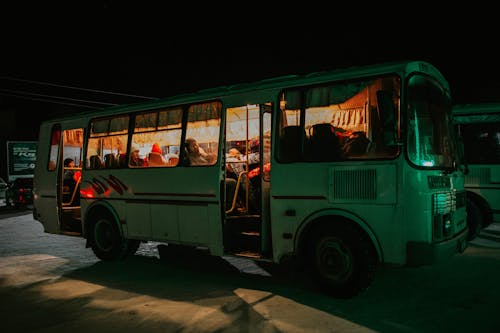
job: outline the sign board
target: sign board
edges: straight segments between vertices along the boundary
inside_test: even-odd
[[[7,141],[7,167],[8,181],[12,181],[17,178],[28,177],[34,177],[34,173],[36,162],[37,141]]]

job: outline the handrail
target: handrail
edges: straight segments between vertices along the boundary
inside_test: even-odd
[[[69,202],[64,202],[62,199],[61,202],[62,207],[65,207],[70,206],[73,204],[76,194],[77,190],[78,191],[81,180],[81,175],[76,182],[71,195]],[[69,170],[80,171],[83,169],[80,167],[66,167],[65,166],[64,171]]]
[[[237,198],[239,191],[240,185],[242,181],[241,178],[249,172],[245,171],[244,171],[239,174],[235,190],[233,195],[232,204],[230,209],[225,211],[226,213],[227,214],[233,212],[236,207]],[[247,187],[246,194],[246,200],[244,210],[246,212],[248,212],[248,189]]]

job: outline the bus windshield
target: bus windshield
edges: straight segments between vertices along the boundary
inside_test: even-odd
[[[419,167],[438,168],[454,168],[454,163],[457,159],[457,151],[454,141],[454,134],[451,119],[451,99],[449,95],[436,81],[421,75],[415,75],[409,81],[407,94],[408,98],[408,138],[407,143],[408,159],[415,165]]]

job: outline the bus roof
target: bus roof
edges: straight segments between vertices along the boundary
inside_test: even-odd
[[[455,124],[479,123],[496,122],[500,122],[500,102],[492,102],[488,103],[467,104],[455,105],[453,108],[453,116]]]
[[[404,72],[408,73],[416,71],[430,74],[437,78],[449,93],[449,85],[447,81],[438,69],[428,62],[409,60],[407,61],[399,61],[360,66],[356,66],[326,71],[314,72],[306,74],[281,76],[248,83],[241,83],[228,86],[221,86],[213,88],[204,89],[194,92],[171,96],[152,101],[141,102],[132,104],[121,105],[81,112],[64,116],[60,116],[49,120],[49,122],[70,117],[73,118],[80,116],[85,117],[97,115],[102,116],[123,112],[159,108],[169,106],[215,99],[233,95],[243,94],[257,90],[270,90],[325,82],[329,81],[367,77],[378,75]]]

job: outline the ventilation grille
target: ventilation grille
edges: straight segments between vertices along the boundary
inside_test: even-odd
[[[465,183],[466,185],[471,184],[489,184],[490,182],[490,169],[488,168],[470,168],[468,173],[465,177]]]
[[[376,185],[376,169],[365,169],[363,170],[331,170],[330,187],[330,196],[331,200],[375,200],[377,196]]]

